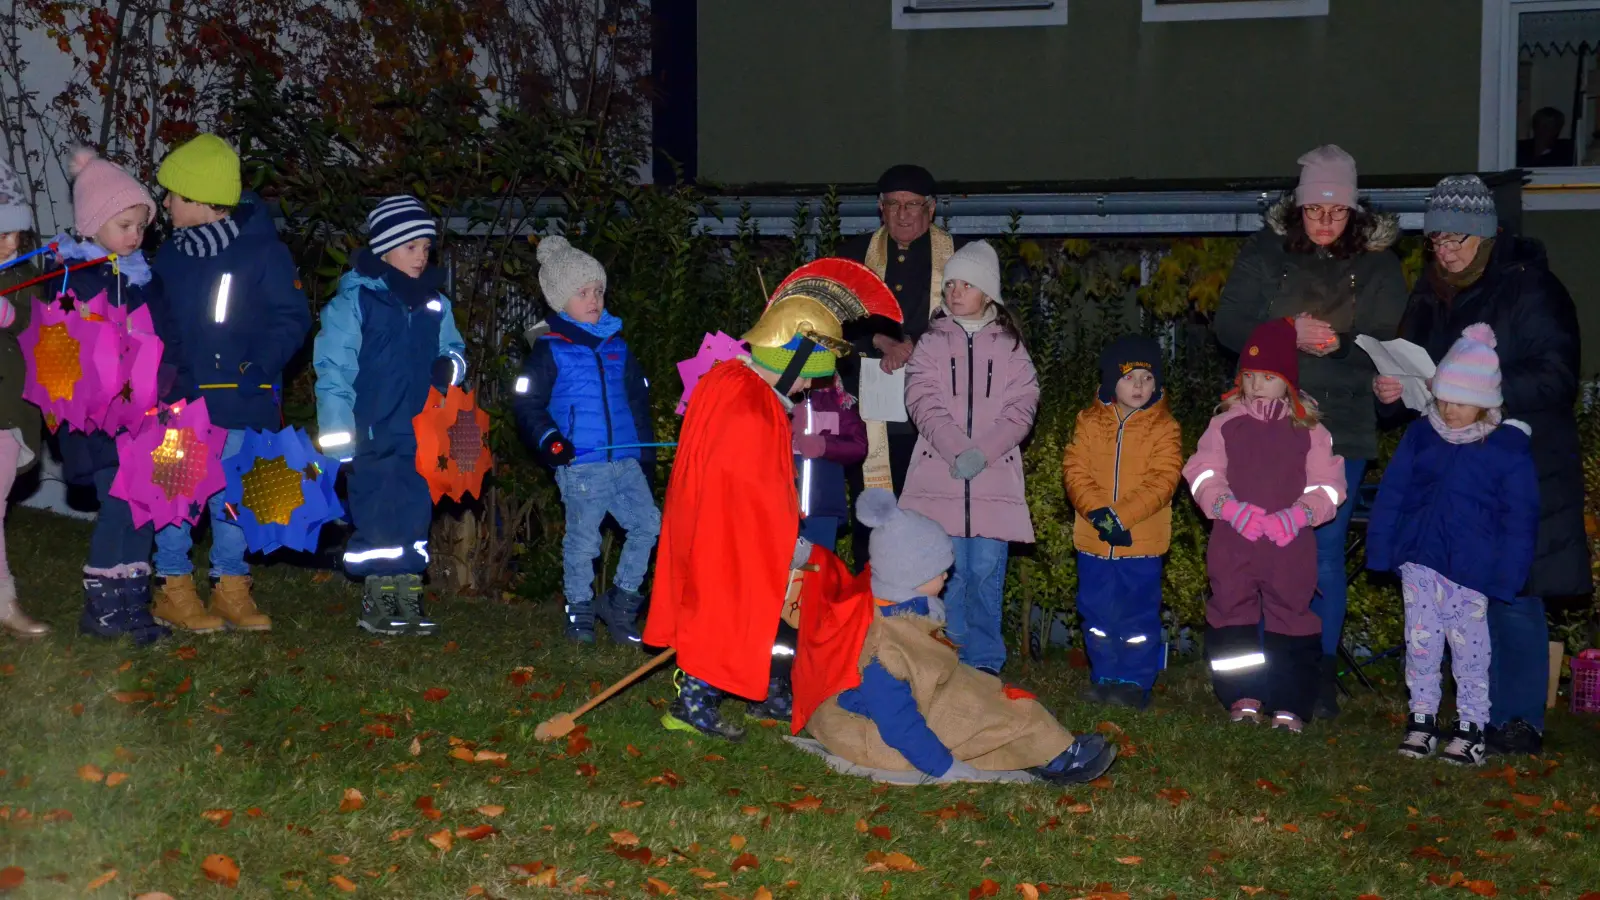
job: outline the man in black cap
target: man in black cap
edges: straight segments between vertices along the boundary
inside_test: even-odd
[[[852,237],[839,247],[836,255],[860,261],[885,280],[899,302],[905,319],[900,325],[873,317],[848,333],[860,355],[840,367],[847,391],[859,395],[859,366],[880,366],[885,373],[899,370],[908,363],[916,342],[942,303],[943,267],[961,243],[933,224],[936,211],[936,183],[927,169],[913,164],[899,164],[887,169],[878,179],[878,203],[882,224],[877,230]],[[876,422],[868,419],[868,456],[861,466],[847,469],[853,495],[858,496],[864,488],[879,487],[901,492],[918,435],[912,422]],[[857,547],[864,547],[868,530],[857,521],[854,528]]]

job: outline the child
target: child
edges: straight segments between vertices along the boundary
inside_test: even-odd
[[[654,450],[631,445],[654,442],[647,380],[620,334],[622,320],[604,309],[606,274],[600,263],[559,236],[544,237],[538,248],[540,285],[546,300],[559,314],[549,319],[550,331],[535,342],[515,387],[513,408],[522,438],[554,469],[567,515],[563,551],[568,639],[592,645],[596,614],[607,626],[613,641],[638,645],[641,639],[637,619],[644,600],[641,588],[662,523],[646,470],[654,468]],[[593,603],[594,561],[601,552],[600,530],[608,512],[627,533],[610,590]]]
[[[1101,382],[1097,400],[1078,415],[1073,438],[1065,452],[1063,464],[1068,495],[1077,514],[1073,538],[1078,551],[1078,609],[1082,616],[1092,678],[1087,700],[1144,709],[1164,659],[1161,636],[1162,556],[1170,548],[1172,503],[1182,465],[1180,429],[1162,393],[1161,350],[1153,339],[1131,336],[1114,341],[1100,356]]]
[[[1007,659],[1001,632],[1002,606],[1009,542],[1033,542],[1034,534],[1025,497],[1020,444],[1032,427],[1039,391],[1035,370],[1013,317],[1002,303],[998,257],[985,241],[976,241],[960,249],[946,265],[944,310],[919,341],[910,361],[906,392],[907,408],[920,433],[901,498],[904,507],[932,517],[954,538],[956,560],[946,597],[950,637],[960,648],[961,661],[992,674],[998,673]]]
[[[140,250],[145,230],[156,213],[155,203],[143,186],[119,167],[82,148],[72,158],[74,226],[78,241],[63,235],[57,238],[59,261],[68,265],[116,254],[116,260],[70,273],[66,286],[85,302],[104,291],[110,303],[132,310],[148,305],[157,334],[164,344],[158,378],[164,403],[192,395],[192,381],[183,362],[182,336],[160,285]],[[108,494],[119,467],[115,437],[103,432],[87,434],[63,427],[58,433],[65,477],[68,483],[95,486],[100,504],[84,570],[85,606],[78,626],[83,633],[110,639],[126,633],[142,646],[170,633],[152,618],[150,608],[150,556],[154,529],[149,525],[135,528],[128,502]],[[51,280],[49,290],[57,290],[61,283]]]
[[[1309,608],[1317,581],[1316,546],[1310,528],[1330,520],[1347,497],[1342,458],[1333,454],[1331,434],[1317,422],[1314,404],[1298,390],[1298,363],[1294,325],[1290,319],[1274,319],[1257,327],[1242,349],[1235,389],[1228,393],[1183,471],[1200,510],[1219,523],[1212,530],[1206,557],[1212,593],[1208,603],[1206,648],[1216,693],[1235,722],[1260,722],[1264,709],[1272,709],[1272,725],[1298,734],[1310,717],[1317,693],[1321,653],[1321,622]]]
[[[1534,555],[1539,517],[1539,492],[1526,424],[1502,418],[1501,378],[1492,329],[1484,324],[1469,325],[1438,366],[1433,383],[1434,402],[1425,419],[1412,423],[1385,471],[1368,529],[1367,566],[1376,571],[1399,571],[1403,584],[1407,651],[1406,684],[1411,693],[1410,715],[1400,754],[1423,759],[1437,749],[1442,658],[1448,642],[1456,688],[1458,724],[1440,755],[1447,763],[1481,765],[1485,754],[1484,732],[1490,713],[1488,677],[1491,653],[1487,616],[1490,601],[1514,601],[1529,575]]]
[[[866,426],[859,413],[856,399],[845,391],[839,378],[835,378],[808,391],[803,402],[796,404],[790,414],[802,516],[800,536],[831,551],[835,548],[840,524],[849,518],[845,487],[845,467],[861,463],[867,452]]]
[[[348,575],[365,580],[358,627],[373,633],[433,636],[439,625],[425,614],[421,582],[429,561],[427,548],[433,508],[429,486],[417,469],[414,418],[425,408],[431,387],[444,391],[465,377],[464,344],[454,320],[450,301],[441,291],[443,272],[428,263],[437,227],[419,200],[405,195],[384,199],[368,217],[369,246],[356,252],[351,271],[342,276],[336,296],[324,307],[314,349],[320,447],[343,462],[352,462],[345,485],[354,529],[343,559]]]
[[[0,297],[0,629],[21,637],[39,637],[49,633],[49,626],[31,619],[19,607],[15,583],[7,563],[3,522],[7,500],[17,475],[30,469],[37,459],[40,434],[40,417],[36,408],[22,399],[26,368],[17,336],[28,327],[33,300],[44,293],[38,286]],[[12,168],[0,160],[0,264],[11,262],[25,249],[34,227],[32,210],[23,184]],[[33,279],[39,270],[21,263],[0,272],[0,290]]]
[[[279,240],[272,216],[258,196],[241,193],[239,159],[231,147],[213,134],[202,134],[169,153],[157,173],[157,181],[168,190],[164,203],[175,229],[153,261],[176,320],[183,329],[187,362],[214,425],[228,430],[224,456],[237,452],[247,429],[276,432],[282,425],[279,403],[283,368],[301,347],[311,326],[310,311],[287,247]],[[174,629],[205,633],[227,629],[270,631],[272,621],[258,610],[252,595],[244,532],[226,513],[222,491],[209,499],[211,528],[210,612],[202,604],[193,579],[191,524],[184,521],[159,530],[155,537],[156,598],[153,615]]]
[[[856,507],[862,522],[873,529],[869,540],[871,564],[864,576],[850,578],[835,557],[817,550],[811,557],[822,571],[802,587],[800,652],[796,661],[794,734],[805,726],[828,752],[860,767],[882,771],[879,779],[914,783],[992,780],[1043,780],[1057,784],[1088,783],[1103,774],[1115,760],[1116,748],[1094,733],[1075,738],[1029,694],[959,662],[956,653],[937,636],[944,616],[939,599],[955,556],[952,541],[939,524],[920,514],[897,508],[893,494],[883,489],[864,490]]]

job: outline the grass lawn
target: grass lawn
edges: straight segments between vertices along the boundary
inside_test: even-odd
[[[1600,732],[1593,721],[1555,714],[1550,755],[1468,771],[1397,757],[1402,691],[1360,698],[1335,725],[1317,724],[1301,737],[1225,723],[1198,665],[1179,665],[1148,713],[1103,712],[1076,703],[1085,675],[1060,660],[1013,665],[1010,677],[1035,691],[1075,729],[1101,727],[1123,740],[1124,756],[1103,783],[1068,792],[1041,786],[886,788],[836,775],[761,726],[739,747],[667,733],[656,722],[672,687],[661,673],[592,714],[578,738],[546,746],[533,741],[534,726],[639,664],[638,653],[606,644],[578,651],[561,642],[555,606],[448,600],[434,606],[445,630],[437,640],[374,640],[354,629],[358,595],[345,581],[277,565],[259,572],[258,592],[277,629],[265,635],[180,636],[144,651],[74,634],[86,526],[25,509],[10,514],[10,555],[28,609],[58,628],[41,643],[0,637],[0,856],[16,898],[129,897],[158,890],[176,898],[314,896],[512,898],[564,893],[795,898],[1032,896],[1148,898],[1510,896],[1575,898],[1600,889]],[[214,884],[203,871],[213,854],[238,866],[236,887]]]

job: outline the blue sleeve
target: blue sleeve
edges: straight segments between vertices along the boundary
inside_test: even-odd
[[[863,670],[861,686],[839,694],[838,700],[841,707],[850,712],[867,717],[873,721],[885,743],[899,752],[918,770],[932,777],[943,776],[954,762],[953,756],[933,732],[918,709],[909,685],[890,674],[876,659]]]
[[[287,247],[278,240],[267,245],[255,289],[257,296],[250,298],[250,308],[260,310],[260,315],[249,320],[250,337],[245,361],[249,366],[240,383],[241,392],[260,389],[261,384],[280,384],[284,368],[301,348],[312,325],[308,300],[300,285],[298,273]]]
[[[549,404],[557,373],[557,366],[547,341],[536,340],[514,385],[512,409],[520,435],[527,446],[537,449],[542,446],[551,435],[559,431],[549,411]]]
[[[655,442],[652,410],[649,397],[649,384],[642,367],[630,348],[627,354],[625,373],[627,396],[638,442],[651,443]],[[646,462],[652,464],[655,460],[655,448],[643,448],[642,453]]]
[[[362,321],[358,285],[347,285],[322,309],[320,328],[314,342],[314,361],[319,443],[324,451],[343,460],[352,459],[357,439],[354,406],[356,399],[354,384],[359,371],[359,356],[362,343]]]
[[[464,353],[465,345],[454,317],[452,304],[449,299],[440,295],[443,306],[443,315],[440,323],[438,357],[449,359],[453,365],[451,385],[460,385],[466,377],[467,363]]]
[[[1382,477],[1378,493],[1369,517],[1366,546],[1366,567],[1375,571],[1391,571],[1395,565],[1392,556],[1392,545],[1399,517],[1405,513],[1401,506],[1410,489],[1416,450],[1418,427],[1431,428],[1425,419],[1408,428]]]
[[[1527,444],[1523,442],[1516,452],[1508,453],[1510,468],[1498,492],[1504,506],[1502,543],[1497,581],[1500,592],[1495,598],[1507,601],[1514,600],[1528,580],[1535,557],[1540,516],[1540,495],[1536,468]]]

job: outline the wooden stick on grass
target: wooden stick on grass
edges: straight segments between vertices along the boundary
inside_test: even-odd
[[[649,660],[570,713],[561,713],[541,723],[535,730],[535,738],[541,741],[550,741],[566,736],[576,727],[576,720],[623,689],[636,681],[673,656],[675,649],[668,649]]]

